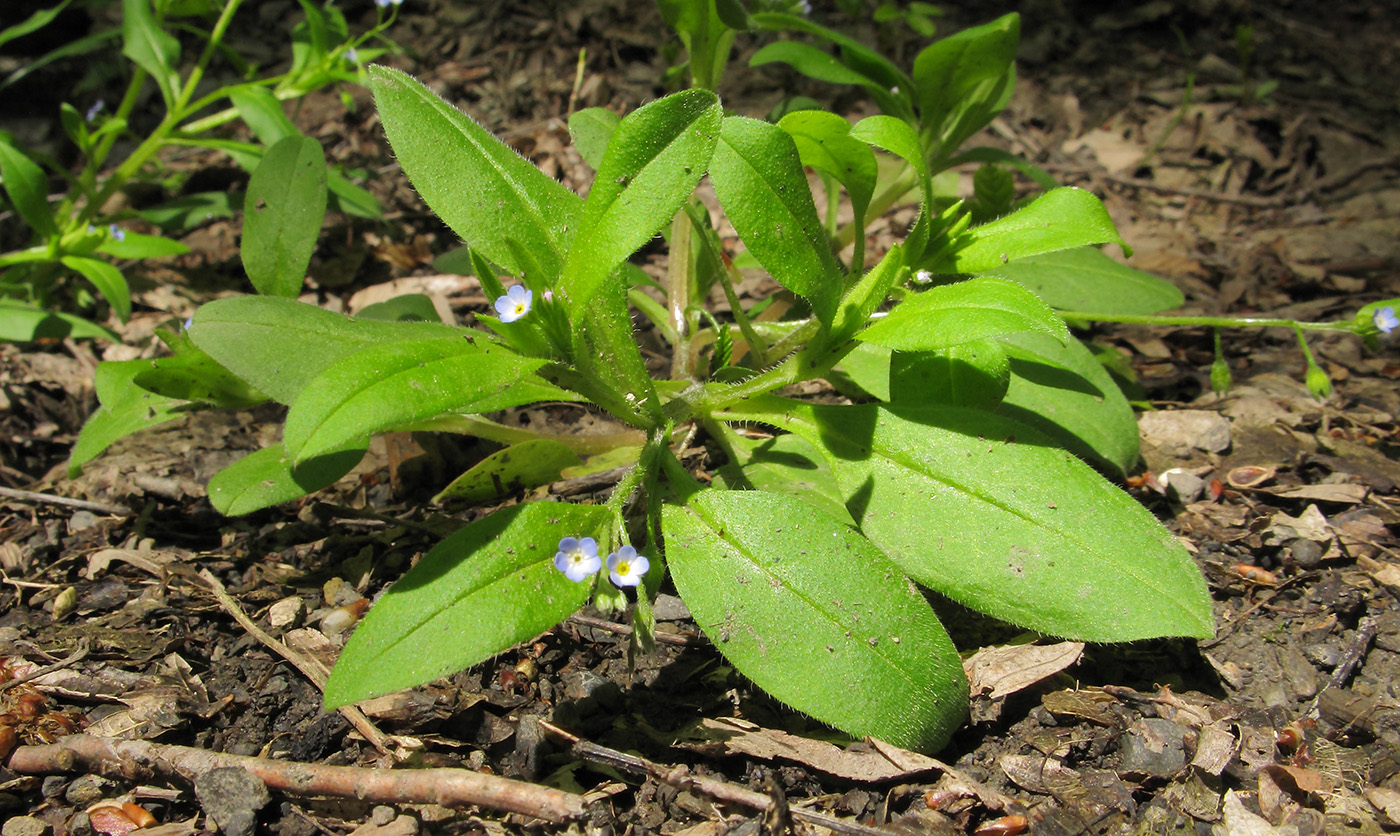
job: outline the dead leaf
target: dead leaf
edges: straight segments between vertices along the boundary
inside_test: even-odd
[[[878,749],[862,742],[845,749],[828,742],[801,737],[777,730],[767,729],[737,718],[706,719],[687,728],[675,746],[708,753],[741,754],[765,760],[778,758],[796,762],[830,775],[850,780],[874,782],[898,779],[930,771],[947,769],[941,761],[885,744]]]
[[[1077,663],[1085,646],[1079,642],[1061,642],[1051,645],[1013,645],[982,648],[963,664],[970,683],[970,691],[975,696],[986,696],[994,700],[1002,698],[1043,680]]]
[[[1291,499],[1350,504],[1356,504],[1364,501],[1369,489],[1363,485],[1343,484],[1328,484],[1306,485],[1274,489],[1264,489],[1260,491],[1284,499]]]

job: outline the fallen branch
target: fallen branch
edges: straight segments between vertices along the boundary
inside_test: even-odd
[[[272,790],[294,795],[315,795],[357,799],[384,804],[435,804],[452,808],[475,806],[521,814],[558,824],[584,818],[587,806],[581,795],[463,769],[440,768],[395,770],[314,764],[218,753],[194,748],[141,741],[108,739],[79,734],[64,737],[54,744],[17,747],[5,764],[12,771],[24,774],[47,774],[79,771],[136,781],[146,781],[155,776],[177,777],[192,784],[198,776],[217,767],[241,767],[260,779]]]

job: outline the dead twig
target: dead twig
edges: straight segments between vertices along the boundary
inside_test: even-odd
[[[607,765],[636,774],[651,777],[668,785],[702,794],[721,801],[735,804],[768,813],[775,803],[770,795],[707,777],[695,775],[685,766],[670,767],[585,740],[544,720],[539,723],[546,731],[570,743],[572,754],[584,760]],[[827,815],[792,805],[789,810],[790,817],[852,836],[890,836],[891,831]]]
[[[629,625],[584,615],[576,614],[569,617],[568,621],[583,626],[607,631],[626,636],[631,636],[635,629]],[[702,637],[655,632],[654,637],[657,642],[681,646],[698,646],[706,643]]]
[[[188,747],[133,740],[119,740],[76,734],[47,745],[17,747],[6,763],[12,771],[25,774],[47,774],[79,771],[137,781],[149,780],[155,776],[174,776],[193,783],[197,777],[214,768],[239,767],[260,778],[270,789],[293,795],[320,795],[391,804],[436,804],[452,808],[474,806],[515,813],[561,824],[582,818],[586,812],[585,800],[579,795],[506,778],[461,769],[439,768],[400,770],[322,765],[219,753]]]
[[[31,503],[57,505],[114,516],[132,516],[134,512],[125,506],[70,498],[55,495],[4,487],[0,487],[0,496],[8,497]]]
[[[227,591],[223,584],[208,570],[204,568],[199,574],[209,591],[228,614],[251,635],[269,649],[293,665],[320,691],[324,691],[329,672],[319,660],[293,650],[279,640],[262,630],[243,610]],[[338,710],[375,749],[385,756],[393,757],[395,753],[391,747],[391,739],[376,727],[364,713],[354,706],[342,706]]]

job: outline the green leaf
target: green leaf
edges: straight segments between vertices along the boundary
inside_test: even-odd
[[[865,86],[873,83],[870,78],[851,69],[830,54],[807,44],[793,41],[777,41],[760,48],[750,59],[749,66],[754,67],[776,62],[788,64],[800,73],[811,78],[828,83]]]
[[[825,172],[838,180],[846,189],[851,202],[857,228],[864,229],[864,218],[877,181],[878,165],[869,145],[850,136],[851,125],[842,117],[821,110],[803,110],[787,114],[778,123],[779,127],[791,135],[797,148],[801,164]]]
[[[953,149],[965,138],[983,127],[1002,107],[995,104],[1009,89],[1003,81],[1014,71],[1014,60],[1019,41],[1019,15],[1011,13],[989,23],[967,29],[931,44],[916,56],[913,68],[921,124],[928,133],[939,137],[945,144],[945,152]]]
[[[248,85],[234,88],[229,93],[230,101],[261,144],[270,148],[285,138],[303,135],[285,114],[282,103],[273,92],[265,87]]]
[[[108,302],[120,320],[125,323],[131,314],[131,303],[129,287],[124,275],[115,267],[107,262],[91,258],[76,256],[65,256],[60,259],[65,266],[86,278]]]
[[[122,29],[123,49],[122,54],[133,61],[150,75],[160,91],[167,110],[173,110],[180,82],[177,66],[180,53],[180,42],[173,36],[162,30],[151,9],[150,0],[123,0]]]
[[[379,115],[396,156],[416,190],[439,217],[462,239],[495,263],[516,274],[523,272],[506,240],[515,239],[534,254],[545,275],[526,277],[540,290],[550,286],[562,270],[565,251],[583,207],[583,201],[411,77],[397,70],[373,65],[367,70]]]
[[[61,312],[44,310],[21,302],[0,299],[0,341],[25,342],[44,339],[58,341],[70,337],[75,339],[94,338],[120,342],[120,337],[108,329],[77,316]]]
[[[1200,571],[1180,544],[1145,508],[1070,453],[1054,447],[1024,424],[985,412],[952,407],[884,408],[873,406],[815,406],[773,398],[741,405],[722,417],[754,419],[789,429],[823,448],[862,532],[915,580],[974,609],[1036,631],[1088,641],[1114,642],[1164,636],[1209,637],[1213,632],[1211,601]]]
[[[578,466],[583,463],[579,456],[562,443],[549,439],[533,439],[516,444],[494,453],[457,478],[432,499],[433,503],[440,504],[448,500],[457,500],[475,503],[501,499],[513,493],[553,482],[558,479],[565,468]]]
[[[731,462],[716,470],[716,486],[739,490],[759,490],[792,496],[820,510],[837,521],[853,526],[854,522],[844,506],[844,500],[821,453],[799,436],[786,434],[760,439],[741,436],[726,425],[720,424],[726,450],[732,453]]]
[[[841,346],[864,327],[875,310],[883,304],[893,286],[907,274],[904,268],[904,249],[899,245],[894,245],[876,266],[869,271],[844,296],[832,328],[831,344]]]
[[[368,447],[360,443],[314,458],[294,466],[281,444],[275,444],[245,456],[212,477],[208,484],[208,494],[211,505],[224,516],[239,516],[299,498],[329,486],[350,472],[362,459]]]
[[[266,396],[250,387],[203,352],[192,348],[183,353],[170,357],[162,357],[146,361],[148,368],[133,377],[133,384],[158,395],[176,400],[201,403],[224,408],[243,408],[267,401]]]
[[[0,177],[9,200],[17,212],[29,226],[42,236],[47,237],[57,235],[57,228],[47,200],[47,179],[42,169],[35,163],[13,146],[0,140]]]
[[[245,271],[260,294],[293,297],[299,293],[324,220],[327,196],[327,180],[324,154],[318,141],[311,137],[287,136],[270,147],[251,176],[244,205],[243,237],[240,252]]]
[[[603,107],[594,107],[577,111],[568,118],[568,127],[573,143],[586,163],[596,171],[600,166],[612,137],[622,119],[615,113]]]
[[[880,551],[856,532],[792,497],[762,492],[703,490],[689,496],[684,505],[666,504],[662,515],[668,565],[679,592],[710,641],[737,669],[778,700],[856,736],[873,736],[904,747],[929,751],[941,748],[966,715],[967,686],[957,652],[926,601]]]
[[[751,19],[758,28],[769,30],[795,30],[817,35],[841,47],[844,64],[871,80],[872,85],[888,90],[896,87],[906,99],[913,86],[913,81],[896,66],[877,52],[854,39],[837,31],[816,24],[803,17],[789,14],[766,12],[752,15]]]
[[[842,286],[842,271],[833,256],[817,214],[795,144],[785,131],[774,125],[743,117],[726,117],[710,168],[710,177],[724,211],[747,248],[780,284],[807,299],[820,322],[831,325]]]
[[[242,195],[233,196],[226,192],[205,192],[187,195],[149,208],[136,211],[138,216],[165,229],[184,230],[216,219],[231,218],[241,206]]]
[[[128,259],[138,259],[155,258],[186,254],[190,251],[189,247],[181,242],[168,238],[143,234],[124,229],[122,240],[112,236],[106,237],[95,251],[117,258]]]
[[[1010,375],[1010,362],[998,342],[989,339],[971,341],[936,352],[894,352],[890,359],[889,384],[889,402],[901,405],[941,405],[993,410],[1001,403],[1008,390]],[[1046,341],[1054,344],[1054,339],[1043,337]]]
[[[909,295],[885,316],[857,334],[857,339],[899,350],[914,351],[934,351],[1005,334],[1032,331],[1044,333],[1064,342],[1071,338],[1062,320],[1040,299],[1017,284],[1000,279],[978,278],[954,284],[932,287],[920,293]]]
[[[341,358],[370,345],[409,340],[455,336],[460,340],[467,331],[432,322],[394,322],[346,317],[305,303],[274,297],[245,296],[222,299],[200,307],[188,332],[193,343],[224,367],[280,403],[290,405],[307,383]]]
[[[85,423],[70,455],[68,473],[71,479],[80,474],[83,466],[96,457],[121,438],[139,431],[155,427],[178,419],[186,405],[184,401],[154,394],[134,384],[134,378],[150,368],[149,361],[135,360],[99,363],[94,379],[96,392],[101,406]]]
[[[498,410],[530,401],[512,402],[511,388],[544,364],[543,360],[521,357],[500,346],[480,345],[466,337],[450,337],[397,342],[369,346],[334,363],[311,380],[291,405],[284,428],[284,446],[296,462],[327,453],[370,435],[447,413]]]
[[[1041,334],[1023,333],[1000,338],[1010,361],[1011,377],[1007,394],[997,412],[1039,430],[1065,448],[1121,477],[1136,464],[1139,453],[1139,433],[1133,410],[1103,365],[1076,339],[1063,344]]]
[[[63,0],[55,6],[47,9],[40,9],[34,12],[23,21],[0,31],[0,47],[12,40],[23,37],[44,27],[54,20],[72,0]]]
[[[1053,307],[1062,310],[1117,314],[1153,314],[1178,307],[1185,301],[1182,293],[1174,285],[1155,276],[1121,264],[1095,247],[1080,247],[1019,259],[981,273],[1014,281],[1033,291]]]
[[[430,297],[424,294],[408,293],[368,305],[358,311],[358,317],[388,321],[418,321],[441,322],[441,318]]]
[[[371,608],[340,656],[324,691],[324,707],[328,710],[360,700],[425,683],[474,665],[546,630],[572,614],[588,600],[593,584],[571,582],[551,563],[561,537],[600,537],[610,523],[609,512],[601,506],[581,506],[562,503],[534,503],[501,510],[460,530],[431,550]]]
[[[650,103],[621,119],[600,163],[569,252],[561,285],[575,317],[587,308],[594,294],[619,264],[648,241],[670,220],[694,189],[710,162],[719,133],[722,112],[716,95],[706,90],[687,90]]]
[[[579,389],[593,402],[631,425],[646,428],[656,426],[661,418],[661,409],[656,389],[640,352],[627,306],[626,290],[621,282],[611,282],[595,294],[591,303],[574,322],[571,343],[574,366],[588,383],[588,389]]]
[[[995,269],[1013,260],[1055,251],[1107,243],[1117,243],[1127,249],[1102,204],[1092,193],[1072,186],[1050,191],[1013,213],[995,221],[967,230],[955,242],[955,251],[928,267],[934,273],[979,273]]]

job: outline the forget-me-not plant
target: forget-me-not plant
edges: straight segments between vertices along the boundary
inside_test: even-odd
[[[609,555],[607,559],[610,580],[616,587],[634,587],[638,585],[650,567],[649,560],[645,557],[638,554],[633,546],[625,545]]]
[[[582,582],[598,572],[602,566],[602,562],[597,553],[597,544],[594,538],[588,537],[581,538],[565,537],[560,540],[554,560],[554,566],[573,582]]]
[[[496,299],[494,303],[494,307],[503,323],[515,322],[530,312],[533,293],[522,285],[514,285],[508,289],[506,294]]]

